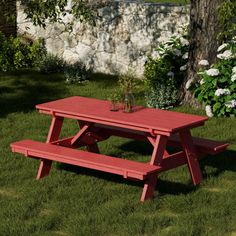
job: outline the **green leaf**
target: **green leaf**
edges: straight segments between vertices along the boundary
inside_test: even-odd
[[[215,112],[221,107],[221,103],[215,103],[213,107],[213,112]]]

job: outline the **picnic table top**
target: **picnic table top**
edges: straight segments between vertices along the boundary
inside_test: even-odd
[[[127,125],[134,128],[143,128],[150,129],[154,131],[158,131],[170,133],[178,131],[185,128],[190,128],[203,125],[208,118],[207,117],[183,113],[177,112],[158,109],[149,108],[145,108],[140,106],[135,107],[134,112],[130,113],[125,113],[121,110],[116,112],[110,111],[110,103],[109,101],[77,96],[72,96],[74,97],[70,97],[49,102],[37,105],[35,106],[40,112],[48,114],[54,114],[57,116],[76,118],[86,120],[92,120],[97,123],[108,124],[108,123],[117,125],[121,124]]]

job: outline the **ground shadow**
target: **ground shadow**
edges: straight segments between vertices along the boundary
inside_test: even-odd
[[[236,170],[236,151],[230,150],[226,150],[221,153],[214,155],[208,155],[204,157],[204,158],[200,160],[201,167],[204,173],[204,169],[206,166],[210,166],[216,168],[216,171],[214,172],[214,176],[218,176],[221,173],[226,170],[235,172]],[[120,149],[125,152],[135,152],[136,154],[145,155],[151,155],[152,151],[152,147],[149,143],[140,141],[132,140],[129,141],[119,146]],[[168,151],[172,152],[176,149],[173,148],[169,148]],[[210,175],[204,174],[208,176]]]
[[[212,156],[208,156],[201,160],[200,163],[204,178],[216,177],[222,173],[226,170],[236,172],[236,151],[226,150],[220,154]],[[143,186],[143,181],[133,181],[125,179],[121,176],[116,175],[95,170],[74,166],[63,164],[57,164],[57,168],[78,174],[82,175],[86,175],[98,178],[105,179],[103,180],[134,186],[139,186],[141,189]],[[160,179],[159,177],[158,182],[156,189],[160,194],[170,194],[174,195],[183,194],[187,194],[196,190],[199,187],[193,185],[190,178],[188,183],[183,183]],[[152,151],[152,147],[148,143],[139,141],[135,141],[131,140],[119,146],[122,153],[123,151],[130,152],[134,152],[141,155],[149,155]],[[210,172],[205,171],[206,166],[210,166],[215,168],[215,170]],[[110,154],[108,155],[118,156],[116,155]]]
[[[225,171],[229,171],[236,172],[236,151],[231,150],[227,150],[219,154],[212,156],[210,156],[210,155],[200,161],[201,167],[203,171],[204,176],[209,177],[214,176],[218,176]],[[210,166],[214,168],[216,169],[209,174],[205,171],[204,172],[206,166]]]
[[[106,88],[110,88],[114,87],[115,83],[116,84],[118,88],[118,77],[117,75],[113,75],[100,73],[93,73],[89,79],[92,83],[92,81],[96,81],[96,83],[98,86],[99,87]]]
[[[42,74],[36,71],[18,71],[20,72],[6,73],[1,73],[0,75],[1,79],[0,84],[0,117],[3,117],[10,113],[17,112],[27,112],[35,109],[35,105],[41,103],[61,97],[65,94],[65,86],[59,86],[59,83],[64,83],[64,78],[58,74],[54,74],[50,75]]]
[[[79,175],[84,175],[101,179],[111,182],[116,183],[132,186],[135,186],[140,187],[140,192],[144,185],[144,181],[138,180],[137,181],[126,179],[121,176],[96,170],[84,168],[67,164],[57,163],[57,167],[58,169],[67,171],[75,173]],[[177,182],[170,181],[159,178],[158,181],[158,185],[157,183],[156,190],[161,194],[173,194],[171,195],[187,194],[194,191],[198,188],[198,186],[194,186],[189,180],[189,184],[185,184]]]

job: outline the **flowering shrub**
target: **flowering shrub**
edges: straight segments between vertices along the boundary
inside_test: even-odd
[[[196,84],[191,83],[191,81],[186,84],[187,89],[193,87],[195,96],[200,102],[204,102],[206,113],[209,117],[216,116],[236,116],[236,41],[231,41],[223,44],[218,48],[217,62],[209,67],[209,63],[205,60],[200,60],[199,64],[201,68],[198,73],[201,78],[200,82]]]
[[[178,91],[182,83],[184,78],[184,74],[187,68],[188,53],[189,43],[186,35],[182,36],[174,36],[168,41],[159,45],[157,49],[158,57],[154,58],[150,58],[146,61],[144,71],[144,77],[145,75],[147,85],[146,102],[149,107],[161,108],[163,109],[169,108],[176,104],[178,100]]]

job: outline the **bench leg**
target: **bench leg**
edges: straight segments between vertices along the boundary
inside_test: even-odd
[[[52,161],[48,160],[40,160],[40,163],[36,179],[38,180],[48,175],[50,171],[52,163]]]
[[[143,202],[146,200],[154,198],[153,197],[153,195],[156,187],[157,181],[157,174],[152,174],[154,175],[151,175],[146,179],[143,190],[140,201]]]
[[[183,148],[185,152],[187,158],[188,166],[192,180],[193,184],[196,185],[201,183],[202,181],[202,173],[199,165],[197,153],[194,146],[191,135],[190,130],[185,130],[187,131],[180,132],[180,136]]]
[[[48,135],[47,140],[46,142],[48,143],[53,142],[58,140],[62,126],[63,122],[63,118],[61,117],[53,117],[52,120]],[[52,161],[48,160],[40,160],[40,164],[38,170],[36,179],[38,180],[48,175],[50,171],[52,163]]]
[[[164,155],[167,155],[166,146],[167,141],[168,137],[161,135],[157,135],[156,139],[154,140],[153,141],[153,151],[150,163],[150,165],[161,165],[162,160]],[[141,197],[141,200],[142,202],[153,197],[154,192],[156,187],[157,179],[157,174],[155,173],[156,174],[152,174],[146,179]]]

